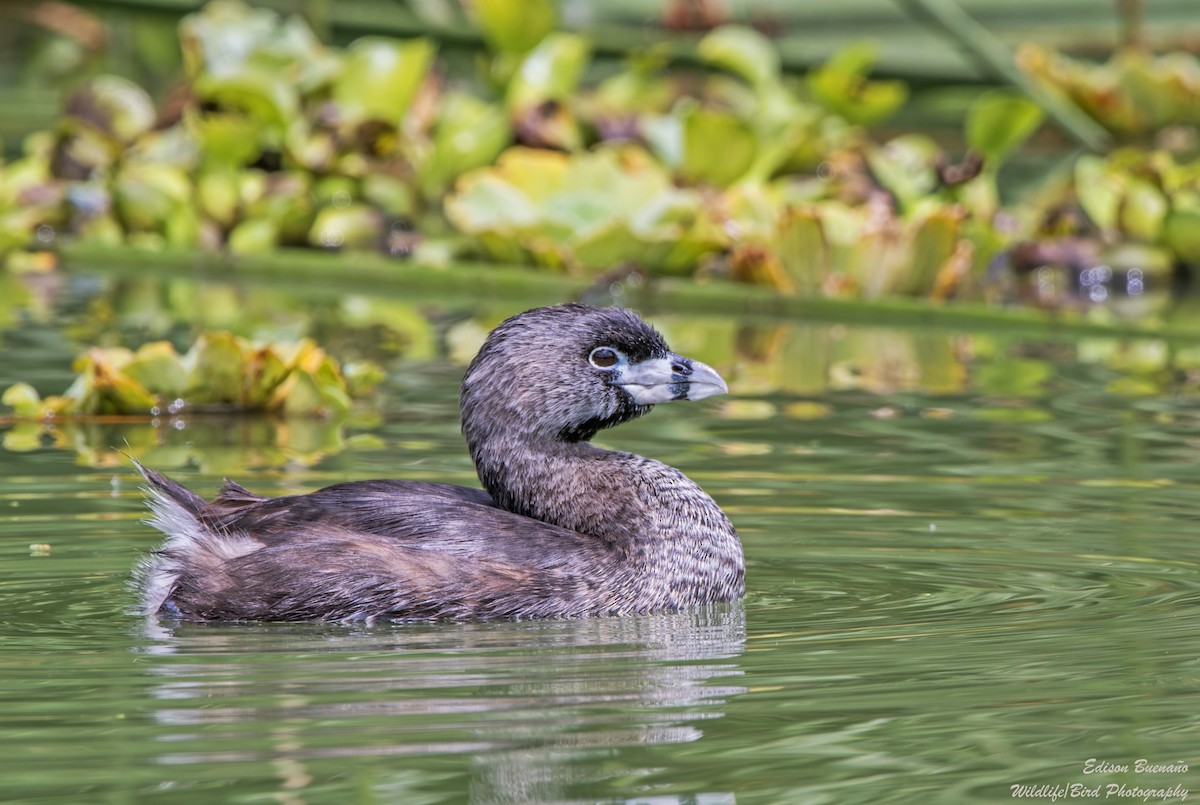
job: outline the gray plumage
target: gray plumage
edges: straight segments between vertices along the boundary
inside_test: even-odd
[[[228,481],[210,503],[155,471],[137,465],[147,480],[153,525],[169,537],[162,548],[143,562],[138,576],[145,610],[189,620],[402,620],[564,617],[638,614],[734,600],[743,596],[744,565],[740,542],[728,518],[704,491],[675,468],[633,454],[600,449],[587,442],[599,430],[643,415],[656,403],[701,398],[725,391],[723,380],[707,366],[671,353],[660,335],[634,313],[621,309],[565,305],[531,310],[506,320],[492,332],[464,376],[461,393],[462,429],[485,491],[434,483],[380,480],[339,484],[305,495],[263,499]]]

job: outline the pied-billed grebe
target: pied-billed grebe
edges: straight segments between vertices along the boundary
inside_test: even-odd
[[[143,563],[139,577],[145,610],[187,620],[397,620],[572,617],[647,613],[738,599],[744,592],[741,542],[727,517],[703,490],[674,467],[632,454],[601,449],[587,442],[597,431],[639,417],[657,403],[700,399],[728,391],[722,378],[705,364],[673,354],[657,331],[629,310],[569,304],[532,310],[507,319],[490,334],[464,376],[461,391],[462,428],[485,491],[444,484],[393,480],[348,482],[303,495],[264,499],[228,481],[210,503],[155,471],[139,467],[148,482],[153,525],[169,536],[164,546]]]

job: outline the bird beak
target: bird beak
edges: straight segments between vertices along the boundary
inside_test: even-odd
[[[624,366],[617,370],[614,383],[624,389],[639,405],[651,405],[683,400],[695,401],[719,394],[728,393],[728,386],[716,371],[704,363],[669,353],[664,356]]]

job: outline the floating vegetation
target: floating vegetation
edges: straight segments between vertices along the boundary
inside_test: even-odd
[[[671,273],[689,273],[703,257],[722,251],[729,239],[696,190],[675,187],[668,172],[640,148],[629,146],[575,154],[515,147],[505,152],[494,167],[476,169],[462,177],[456,193],[447,200],[446,215],[462,231],[477,237],[493,258],[507,262],[532,262],[542,266],[603,270],[631,261],[650,270]]]
[[[1041,46],[1028,44],[1019,49],[1018,64],[1028,73],[1054,91],[1063,94],[1113,134],[1125,141],[1148,141],[1155,136],[1196,149],[1196,136],[1200,131],[1200,59],[1190,53],[1176,52],[1156,56],[1136,47],[1124,47],[1103,63],[1079,61]]]
[[[774,42],[749,26],[721,25],[698,40],[693,65],[675,64],[652,46],[615,71],[592,70],[592,43],[583,35],[557,30],[557,3],[480,0],[470,6],[489,51],[473,77],[450,75],[431,40],[364,37],[340,50],[322,43],[302,19],[230,0],[214,0],[178,25],[185,82],[157,107],[143,89],[116,76],[97,76],[74,90],[56,129],[29,137],[21,157],[0,167],[0,255],[51,246],[64,235],[84,244],[261,255],[284,247],[378,251],[428,266],[479,258],[589,276],[623,265],[652,274],[725,278],[770,286],[781,293],[849,297],[1020,298],[988,291],[990,266],[1037,271],[1021,262],[1064,235],[1096,241],[1076,253],[1086,256],[1123,243],[1159,250],[1171,273],[1197,257],[1194,174],[1200,62],[1190,56],[1123,51],[1105,65],[1087,65],[1032,46],[1021,54],[1025,69],[1123,137],[1143,140],[1152,133],[1175,157],[1146,154],[1083,157],[1063,189],[1002,207],[997,186],[1000,167],[1043,123],[1043,110],[1016,92],[982,94],[967,112],[961,147],[951,150],[918,133],[877,140],[864,128],[885,121],[908,101],[906,84],[871,78],[877,50],[867,42],[846,47],[800,80],[784,75]],[[1081,222],[1066,232],[1054,220],[1066,208]]]
[[[65,416],[125,415],[148,416],[175,415],[190,412],[270,412],[293,416],[327,416],[347,413],[353,398],[362,396],[382,379],[382,370],[370,363],[356,363],[342,367],[311,340],[258,346],[225,332],[201,335],[186,354],[180,355],[168,341],[148,343],[135,352],[125,348],[93,348],[78,358],[73,368],[79,376],[64,394],[41,398],[35,389],[24,383],[13,384],[0,398],[20,419],[49,420]]]

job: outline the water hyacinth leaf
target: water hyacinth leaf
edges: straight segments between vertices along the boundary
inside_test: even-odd
[[[143,89],[129,80],[113,75],[101,75],[92,79],[73,93],[68,100],[64,111],[66,116],[100,132],[117,144],[128,145],[153,127],[157,114],[153,101]]]
[[[179,355],[168,341],[160,341],[146,344],[140,348],[121,370],[125,375],[142,385],[146,390],[169,400],[177,399],[183,396],[188,386],[188,371]]]
[[[595,271],[608,269],[626,260],[630,255],[638,252],[639,248],[644,248],[644,241],[636,236],[630,229],[628,221],[611,218],[596,226],[591,226],[586,233],[574,240],[572,250],[575,260],[580,267]]]
[[[32,386],[24,382],[20,382],[8,387],[0,398],[0,402],[12,409],[16,416],[27,418],[41,418],[43,414],[43,402],[40,396]]]
[[[683,158],[679,168],[680,175],[691,182],[702,182],[721,187],[728,186],[744,176],[754,162],[757,152],[757,136],[746,122],[731,113],[697,106],[691,106],[682,112],[683,130]]]
[[[333,132],[326,130],[314,130],[305,119],[296,119],[285,134],[283,146],[291,161],[297,165],[315,173],[325,173],[331,170],[333,163],[337,156],[338,146]]]
[[[280,241],[280,228],[276,222],[268,218],[247,218],[234,226],[228,235],[227,248],[232,255],[266,254],[277,248]]]
[[[524,191],[498,176],[488,174],[468,175],[459,182],[457,191],[445,201],[445,213],[459,230],[469,233],[481,233],[496,229],[513,229],[518,230],[535,225],[539,217],[539,210]]]
[[[268,40],[260,44],[250,56],[255,64],[285,74],[300,94],[305,95],[320,91],[329,86],[340,72],[342,61],[340,54],[332,53],[318,38],[305,19],[297,13],[283,19]]]
[[[321,413],[324,405],[324,400],[316,380],[311,372],[294,368],[284,381],[276,388],[269,405],[271,409],[281,410],[288,416],[309,416]]]
[[[548,266],[594,267],[601,258],[610,264],[631,259],[652,270],[661,270],[684,254],[707,254],[723,246],[725,239],[718,226],[705,221],[699,195],[693,191],[676,189],[664,168],[638,147],[571,154],[516,148],[506,151],[494,167],[477,169],[460,178],[456,191],[445,201],[446,216],[462,231],[472,235],[494,256]]]
[[[662,69],[666,60],[665,56],[651,51],[631,57],[632,63],[625,69],[603,80],[596,86],[588,100],[591,107],[590,117],[603,126],[605,120],[649,113],[662,113],[667,111],[677,94]]]
[[[570,105],[554,100],[549,100],[542,103],[515,108],[512,113],[512,124],[515,139],[528,146],[543,149],[552,149],[566,151],[578,151],[584,146],[584,134],[576,115]]]
[[[308,173],[300,171],[283,171],[267,174],[259,198],[244,201],[246,218],[266,218],[278,227],[280,242],[294,243],[303,242],[314,217],[312,198],[310,194],[311,178]]]
[[[1125,183],[1121,177],[1111,171],[1103,158],[1092,155],[1083,155],[1075,162],[1074,183],[1080,204],[1093,223],[1099,228],[1106,231],[1114,231],[1117,227],[1119,209]]]
[[[118,174],[113,185],[113,200],[115,212],[127,230],[163,232],[171,215],[182,206],[191,204],[192,187],[188,176],[181,170],[170,165],[147,164],[125,165]]]
[[[397,40],[375,37],[364,37],[351,44],[345,53],[343,71],[332,86],[332,96],[345,119],[350,122],[376,120],[399,126],[428,74],[435,54],[435,46],[426,39]]]
[[[293,84],[280,74],[247,66],[235,74],[218,76],[209,74],[199,76],[192,85],[197,98],[226,110],[238,110],[262,127],[266,128],[271,139],[280,140],[289,125],[299,112],[299,97]]]
[[[908,209],[937,190],[940,181],[934,166],[942,151],[930,137],[918,134],[897,136],[880,147],[868,146],[864,151],[873,176],[885,188],[895,195],[902,209]]]
[[[677,170],[683,161],[684,151],[683,123],[679,115],[644,115],[638,123],[642,136],[650,148],[665,165]]]
[[[18,384],[6,391],[0,401],[13,408],[17,417],[34,418],[81,414],[150,414],[184,396],[190,406],[218,405],[239,410],[281,410],[297,413],[345,413],[352,397],[371,388],[383,374],[376,365],[365,362],[354,367],[355,383],[350,386],[336,361],[308,339],[256,348],[228,333],[215,332],[202,335],[182,359],[168,342],[149,343],[134,353],[124,348],[91,349],[73,362],[78,375],[65,394],[41,399],[28,384]],[[295,401],[288,398],[294,389],[300,396]]]
[[[322,350],[321,354],[322,358],[314,374],[322,398],[323,408],[322,414],[343,414],[349,411],[351,403],[344,379],[336,362]]]
[[[496,51],[523,54],[532,49],[557,27],[558,17],[558,0],[473,0],[470,6],[476,22],[490,46]]]
[[[199,143],[204,162],[219,169],[233,170],[256,160],[262,149],[260,138],[260,127],[257,121],[239,112],[223,112],[211,111],[200,114],[194,110],[187,110],[184,118],[187,129]]]
[[[938,206],[927,208],[908,222],[904,234],[911,241],[909,249],[910,256],[908,270],[900,279],[898,291],[912,295],[928,295],[943,268],[954,254],[959,242],[962,213],[953,207]]]
[[[48,159],[28,156],[2,166],[0,189],[0,205],[7,207],[16,206],[28,191],[46,185],[51,179]]]
[[[21,248],[32,240],[32,233],[37,224],[38,216],[35,211],[25,209],[0,212],[0,255],[4,255],[11,251]]]
[[[313,185],[312,192],[314,200],[321,205],[345,206],[360,197],[360,182],[350,177],[335,175],[320,177]]]
[[[170,213],[164,223],[163,232],[165,244],[171,248],[179,250],[194,248],[197,244],[200,236],[200,223],[195,206],[188,202],[177,206]]]
[[[452,92],[443,96],[438,120],[433,136],[433,146],[427,160],[419,167],[422,191],[428,196],[439,196],[458,176],[472,169],[492,164],[512,139],[512,131],[507,115],[500,107],[462,93]]]
[[[1152,243],[1158,240],[1168,209],[1168,202],[1160,190],[1148,181],[1138,178],[1130,178],[1118,209],[1118,224],[1124,234],[1147,243]]]
[[[192,78],[205,71],[217,75],[236,73],[244,64],[254,51],[270,38],[279,24],[279,14],[272,10],[252,8],[239,0],[214,0],[205,5],[201,11],[185,16],[179,23],[179,35],[185,69]]]
[[[738,75],[754,86],[760,86],[779,81],[781,73],[781,64],[777,49],[772,41],[757,30],[741,25],[723,25],[704,36],[697,45],[697,53],[707,63]]]
[[[538,205],[549,197],[562,191],[566,185],[570,162],[564,153],[515,146],[503,152],[493,167],[473,170],[460,177],[456,191],[445,202],[446,213],[458,228],[469,233],[509,225],[520,227],[532,225],[539,216]]]
[[[883,121],[892,115],[908,100],[908,86],[902,81],[869,80],[867,76],[877,60],[877,49],[872,42],[861,42],[840,49],[827,62],[808,74],[808,87],[814,98],[820,103],[852,123],[870,125]]]
[[[232,227],[238,215],[240,203],[238,181],[233,171],[226,169],[217,169],[203,172],[195,178],[196,201],[200,212],[220,225],[224,230]]]
[[[412,186],[406,179],[383,173],[371,173],[362,178],[361,189],[363,198],[383,213],[394,218],[408,218],[416,212],[417,203]]]
[[[202,148],[186,122],[186,117],[194,110],[187,110],[184,115],[184,119],[164,129],[158,129],[146,132],[124,150],[121,156],[122,162],[135,163],[155,163],[168,164],[187,171],[193,170],[200,165],[203,157]]]
[[[129,413],[150,414],[158,405],[159,399],[141,383],[123,371],[128,362],[124,355],[115,355],[113,351],[91,350],[87,373],[90,377],[95,402],[91,412],[104,414]]]
[[[273,347],[265,347],[251,351],[247,357],[245,385],[247,406],[253,409],[267,408],[278,388],[288,375],[290,368]]]
[[[1040,107],[1024,97],[1009,91],[995,90],[979,97],[968,109],[965,125],[965,135],[968,146],[982,154],[988,163],[998,163],[1033,134],[1041,124],[1045,115]]]
[[[558,32],[545,37],[523,60],[509,83],[506,99],[510,110],[517,111],[549,101],[564,102],[574,95],[588,66],[590,58],[590,45],[584,37],[575,34]]]
[[[794,206],[788,205],[779,216],[772,248],[778,256],[783,269],[791,279],[797,291],[805,295],[813,295],[819,292],[823,285],[827,268],[826,248],[825,239],[819,215],[813,205]]]
[[[188,373],[186,397],[202,400],[204,404],[239,405],[243,403],[242,380],[245,369],[245,360],[242,347],[234,335],[227,333],[208,333],[201,336],[184,357],[183,361]]]
[[[379,243],[383,233],[383,220],[378,211],[368,205],[360,203],[353,203],[343,206],[325,206],[317,212],[308,236],[309,243],[314,246],[329,249],[352,248],[373,248]]]
[[[1168,214],[1163,224],[1163,242],[1180,260],[1200,265],[1200,207],[1183,207],[1174,209]]]

